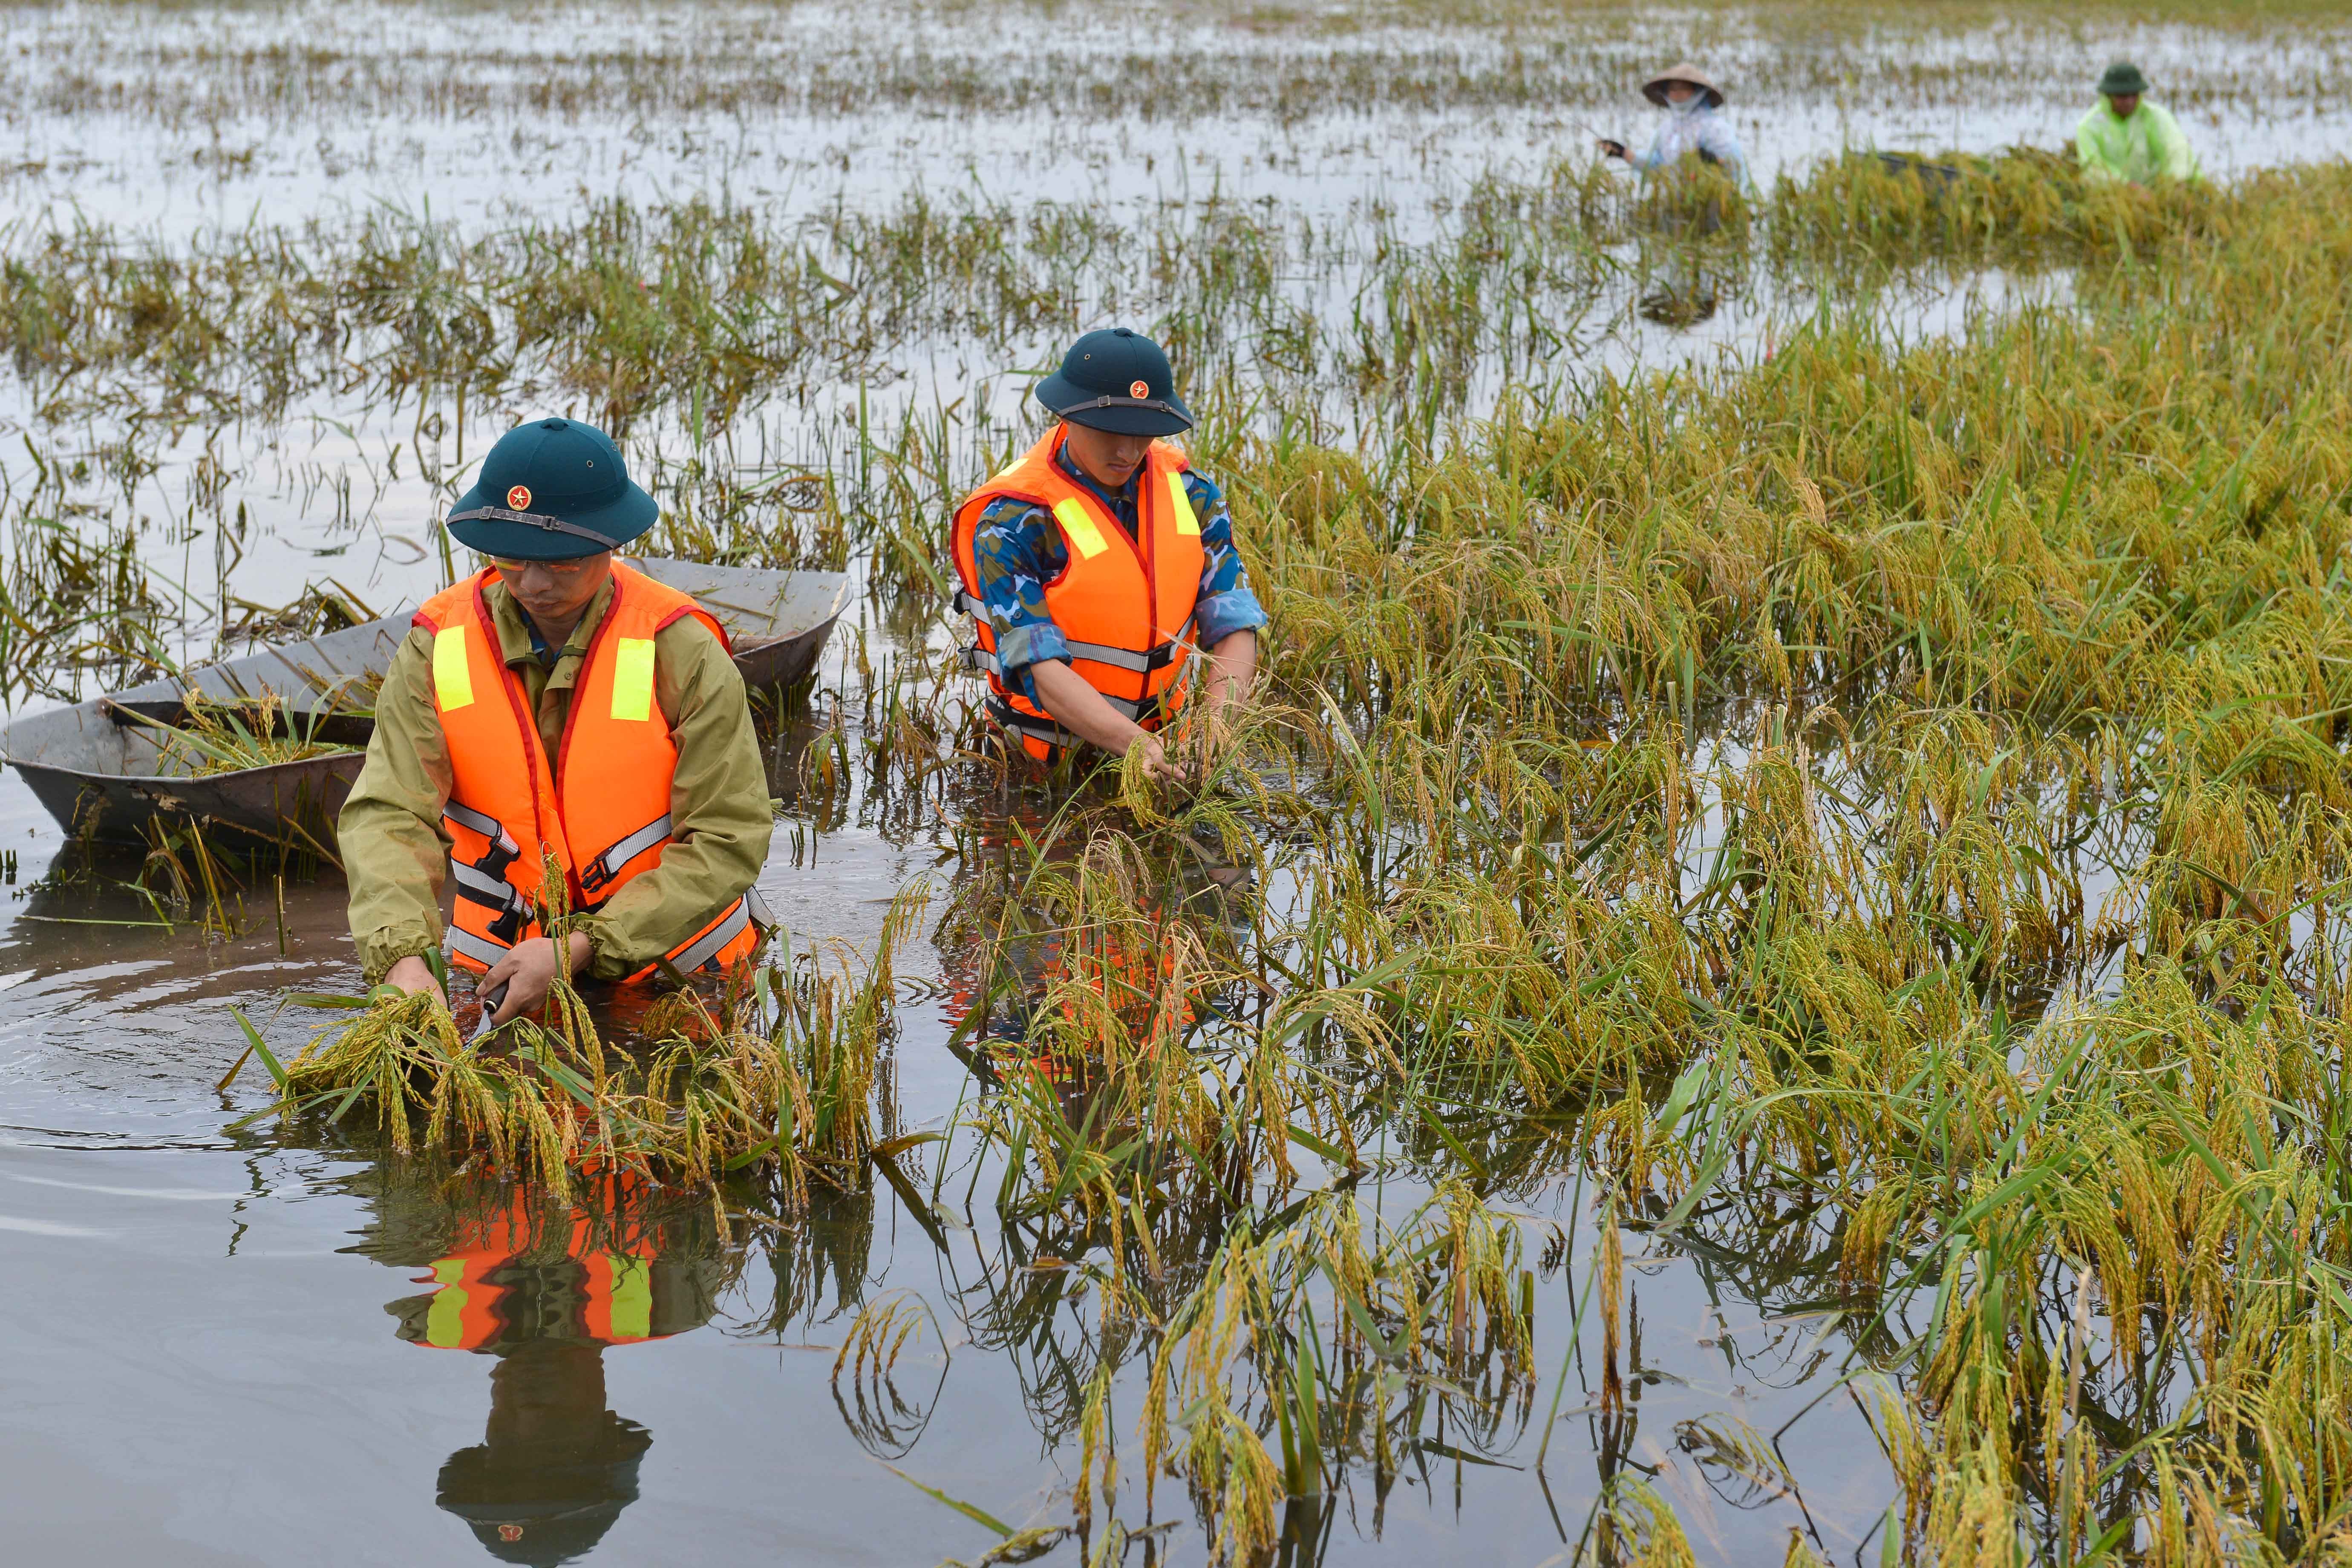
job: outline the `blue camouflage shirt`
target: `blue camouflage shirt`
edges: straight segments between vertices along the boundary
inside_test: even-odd
[[[1042,585],[1060,575],[1068,564],[1063,535],[1046,510],[1019,499],[1000,498],[983,509],[974,529],[973,552],[980,596],[993,630],[1004,686],[1034,704],[1037,700],[1030,667],[1045,660],[1070,661],[1066,637],[1047,611]],[[1268,618],[1250,588],[1245,569],[1233,543],[1231,517],[1219,487],[1195,469],[1182,476],[1200,529],[1204,558],[1195,613],[1197,643],[1205,649],[1234,631],[1262,627]],[[1108,490],[1079,470],[1064,450],[1055,459],[1069,476],[1090,490],[1133,539],[1137,525],[1138,482],[1148,468],[1143,467],[1118,491]]]

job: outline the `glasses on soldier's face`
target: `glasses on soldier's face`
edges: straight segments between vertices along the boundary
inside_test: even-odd
[[[504,575],[510,577],[518,575],[529,568],[537,568],[563,578],[572,577],[587,571],[593,564],[595,557],[557,561],[521,560],[488,556],[488,563]]]

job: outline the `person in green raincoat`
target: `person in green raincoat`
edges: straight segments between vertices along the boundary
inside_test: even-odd
[[[2139,68],[2129,61],[2116,61],[2107,68],[2097,87],[2103,101],[2082,119],[2076,132],[2077,163],[2091,181],[2147,184],[2159,178],[2185,181],[2199,177],[2198,158],[2173,116],[2160,106],[2142,100],[2148,86]]]

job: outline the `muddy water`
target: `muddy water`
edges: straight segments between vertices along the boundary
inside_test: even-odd
[[[642,1340],[499,1339],[484,1350],[435,1345],[463,1309],[448,1263],[531,1221],[564,1232],[576,1217],[492,1187],[447,1190],[391,1159],[236,1125],[270,1098],[257,1072],[215,1089],[238,1053],[235,1005],[289,1051],[315,1016],[279,1005],[288,993],[350,991],[358,982],[332,882],[289,884],[281,923],[272,887],[247,889],[245,933],[230,941],[142,922],[156,912],[119,885],[136,867],[70,850],[12,774],[0,788],[0,842],[18,847],[18,882],[0,929],[0,1258],[26,1287],[0,1328],[10,1398],[0,1404],[0,1497],[17,1541],[77,1561],[243,1563],[476,1561],[926,1563],[984,1551],[992,1534],[919,1491],[884,1465],[1021,1527],[1066,1517],[1079,1396],[1098,1330],[1085,1292],[1037,1263],[1054,1238],[998,1225],[993,1165],[911,1150],[901,1165],[945,1220],[908,1206],[890,1186],[780,1215],[745,1193],[726,1237],[700,1206],[637,1193],[586,1202],[583,1235],[622,1215],[652,1259]],[[1792,1527],[1842,1556],[1862,1547],[1893,1492],[1857,1398],[1836,1384],[1856,1354],[1829,1295],[1834,1245],[1770,1205],[1714,1226],[1706,1250],[1673,1252],[1629,1236],[1636,1399],[1629,1421],[1602,1423],[1592,1345],[1571,1352],[1594,1224],[1573,1171],[1500,1205],[1526,1216],[1536,1252],[1555,1226],[1580,1238],[1538,1274],[1535,1399],[1461,1431],[1437,1424],[1393,1476],[1359,1474],[1324,1513],[1294,1512],[1286,1561],[1555,1563],[1579,1538],[1603,1475],[1632,1465],[1653,1476],[1711,1562],[1778,1563]],[[789,930],[867,946],[900,886],[953,873],[945,816],[859,797],[800,812],[787,766],[777,774],[791,819],[761,885]],[[942,1129],[985,1089],[948,1046],[951,954],[921,942],[903,951],[896,1080],[900,1130]],[[833,1363],[857,1308],[898,1295],[922,1302],[933,1325],[865,1401]],[[581,1336],[579,1269],[566,1263],[509,1284],[501,1320],[556,1313]],[[1716,1456],[1735,1426],[1780,1436],[1794,1491],[1763,1488]],[[1392,1220],[1427,1196],[1420,1172],[1383,1142],[1362,1190]],[[1200,1561],[1204,1546],[1174,1482],[1159,1506],[1177,1530],[1135,1547],[1128,1561]],[[851,684],[845,634],[816,699]],[[1137,1409],[1144,1366],[1126,1367],[1113,1406]],[[1532,1468],[1554,1403],[1561,1413],[1543,1472]],[[1204,1238],[1162,1236],[1163,1252],[1197,1251]]]
[[[1092,1305],[995,1219],[993,1173],[935,1144],[904,1155],[906,1173],[949,1217],[934,1228],[894,1190],[717,1225],[640,1196],[623,1203],[649,1266],[633,1330],[470,1350],[436,1345],[462,1310],[442,1266],[520,1221],[568,1233],[573,1215],[517,1213],[509,1194],[430,1189],[384,1158],[238,1124],[269,1099],[257,1070],[216,1089],[240,1048],[233,1005],[289,1050],[314,1019],[281,998],[357,984],[336,885],[247,886],[236,939],[171,926],[123,886],[136,864],[77,859],[13,773],[0,777],[0,853],[16,857],[0,910],[0,1266],[16,1288],[0,1323],[0,1509],[11,1561],[158,1563],[510,1562],[907,1563],[979,1556],[994,1537],[884,1466],[1019,1526],[1067,1517],[1078,1392],[1095,1354]],[[0,25],[13,77],[0,213],[28,222],[81,210],[173,235],[395,203],[477,223],[574,211],[583,193],[730,194],[789,214],[840,202],[884,207],[917,187],[1043,191],[1148,218],[1159,202],[1213,189],[1339,218],[1393,201],[1417,212],[1488,166],[1538,167],[1601,128],[1635,124],[1624,79],[1685,42],[1656,29],[1607,40],[1467,37],[1423,28],[1260,40],[1244,17],[1072,23],[1043,67],[1021,61],[985,7],[926,18],[900,42],[846,10],[643,12],[606,47],[676,56],[716,80],[803,82],[834,51],[895,84],[978,58],[1013,79],[1191,49],[1247,81],[1308,76],[1345,55],[1444,59],[1473,83],[1524,57],[1555,63],[1539,103],[1467,88],[1432,109],[1282,110],[1273,89],[1179,132],[1141,111],[1057,116],[1009,91],[1007,110],[948,113],[908,92],[865,110],[786,104],[620,108],[562,96],[600,68],[496,13],[240,11],[12,12]],[[1603,1425],[1576,1327],[1593,1223],[1572,1170],[1504,1205],[1578,1237],[1538,1274],[1534,1406],[1469,1431],[1433,1429],[1391,1478],[1357,1471],[1328,1512],[1294,1514],[1288,1561],[1548,1564],[1572,1553],[1603,1474],[1640,1466],[1713,1563],[1780,1563],[1793,1528],[1835,1562],[1866,1552],[1894,1488],[1865,1416],[1868,1360],[1833,1300],[1834,1243],[1771,1199],[1696,1222],[1685,1251],[1628,1236],[1640,1370],[1633,1420]],[[199,599],[277,603],[331,574],[383,610],[438,585],[432,522],[447,490],[417,471],[414,415],[323,405],[280,427],[142,433],[152,472],[78,481],[87,525],[138,526],[142,556]],[[1985,148],[2059,138],[2112,41],[2070,36],[2024,52],[2002,31],[1943,39],[1927,55],[1970,99],[1874,94],[1866,72],[1907,45],[1788,47],[1731,26],[1717,42],[1763,90],[1741,100],[1740,126],[1766,176],[1850,141]],[[900,887],[954,868],[947,814],[982,807],[805,809],[788,800],[762,891],[799,937],[869,945]],[[2152,33],[2126,41],[2196,88],[2182,117],[2217,170],[2340,147],[2343,112],[2303,90],[2346,54],[2341,34],[2243,41]],[[983,1089],[950,1051],[950,955],[921,941],[899,954],[898,1126],[941,1130]],[[727,436],[748,468],[837,459],[853,387],[755,414]],[[1743,354],[1769,341],[1769,310],[1737,305],[1684,331],[1637,325],[1590,346],[1592,366]],[[864,1405],[833,1363],[856,1310],[899,1291],[937,1324]],[[43,389],[8,382],[5,477],[121,439],[122,426],[45,420]],[[924,343],[886,396],[945,406],[975,389],[953,343]],[[1968,310],[2020,299],[1997,279],[1914,301],[1900,331],[1955,331]],[[585,1263],[549,1263],[499,1287],[555,1318],[575,1310]],[[1794,1488],[1759,1486],[1722,1458],[1732,1420],[1776,1440]],[[479,50],[507,98],[441,106],[414,88]],[[444,426],[445,478],[543,390]],[[1427,1193],[1409,1160],[1382,1147],[1361,1190],[1400,1217]],[[1174,1483],[1157,1516],[1176,1524],[1127,1558],[1199,1562],[1204,1544]],[[314,75],[291,104],[259,92],[299,44]],[[816,700],[855,699],[846,625]],[[232,475],[214,505],[195,502],[194,472],[209,448]],[[236,552],[222,547],[222,517],[243,505],[252,521]],[[1128,1366],[1113,1403],[1135,1410],[1142,1368]],[[199,605],[184,651],[201,653],[213,626]],[[680,449],[674,416],[636,437]]]
[[[287,990],[349,990],[356,979],[333,886],[289,888],[282,942],[274,914],[236,942],[79,921],[142,919],[145,907],[105,889],[42,889],[10,904],[0,962],[0,1255],[23,1289],[0,1326],[0,1500],[26,1561],[226,1563],[553,1561],[899,1563],[978,1554],[992,1537],[885,1469],[879,1460],[1016,1525],[1059,1521],[1069,1489],[1076,1368],[1088,1363],[1087,1304],[1024,1263],[1036,1239],[1000,1233],[989,1200],[995,1176],[952,1166],[940,1203],[955,1225],[934,1237],[889,1188],[718,1238],[706,1213],[665,1218],[646,1342],[474,1353],[429,1342],[436,1263],[509,1214],[510,1193],[444,1194],[359,1151],[288,1145],[268,1129],[227,1130],[268,1098],[259,1080],[214,1089],[237,1053],[230,1005],[245,1007],[283,1047],[301,1037],[300,1014],[270,1012]],[[1481,1437],[1440,1433],[1379,1496],[1364,1476],[1318,1530],[1320,1561],[1547,1563],[1576,1539],[1605,1465],[1648,1468],[1715,1561],[1778,1563],[1791,1526],[1851,1552],[1891,1493],[1857,1405],[1829,1385],[1847,1351],[1794,1220],[1743,1254],[1631,1253],[1641,1375],[1633,1421],[1604,1432],[1573,1360],[1544,1477],[1530,1470],[1551,1393]],[[821,839],[815,868],[772,863],[761,887],[798,929],[870,939],[887,895],[931,864],[939,846],[846,826]],[[901,1290],[921,1298],[945,1330],[903,1356],[878,1420],[831,1373],[856,1306]],[[940,1127],[979,1088],[950,1053],[945,1004],[905,1007],[895,1063],[905,1128]],[[1727,1413],[1783,1440],[1801,1497],[1771,1496],[1704,1457]],[[1583,1278],[1582,1245],[1538,1284],[1537,1365],[1560,1369]],[[19,848],[20,879],[38,876],[59,837],[13,778],[0,797],[0,833]],[[1202,1547],[1173,1485],[1160,1496],[1173,1561],[1198,1561]],[[1425,1191],[1399,1162],[1378,1161],[1382,1210],[1401,1216]],[[1537,1221],[1570,1222],[1578,1189],[1567,1176],[1522,1209]],[[903,965],[909,995],[941,979],[937,952],[919,943]],[[1130,1366],[1115,1398],[1134,1409],[1140,1369]]]

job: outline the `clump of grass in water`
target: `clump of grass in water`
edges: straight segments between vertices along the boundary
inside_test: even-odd
[[[2084,179],[2069,149],[2060,153],[2021,145],[1991,156],[1959,153],[1921,154],[1856,152],[1820,163],[1801,176],[1780,175],[1773,195],[1767,251],[1777,265],[1794,268],[1819,261],[1871,270],[1929,261],[1968,261],[2026,268],[2129,256],[2152,245],[2226,224],[2234,203],[2222,190],[2203,182],[2159,188]]]
[[[1274,626],[1269,679],[1306,717],[1251,737],[1250,770],[1286,787],[1224,798],[1261,877],[1297,890],[1237,920],[1187,894],[1182,817],[1126,777],[1125,811],[1083,799],[998,879],[971,885],[970,927],[1061,947],[1025,1034],[1102,1064],[1075,1090],[1021,1084],[982,1113],[1009,1165],[999,1205],[1014,1222],[1066,1226],[1060,1253],[1167,1321],[1177,1216],[1283,1193],[1285,1152],[1304,1131],[1339,1166],[1382,1135],[1417,1174],[1539,1193],[1580,1156],[1659,1247],[1776,1255],[1756,1271],[1843,1303],[1846,1373],[1886,1367],[1888,1457],[1905,1492],[1888,1538],[1926,1557],[2000,1549],[2025,1529],[2063,1559],[2135,1534],[2185,1561],[2198,1539],[2288,1561],[2314,1544],[2352,1474],[2299,1412],[2327,1406],[2351,1314],[2352,1240],[2336,1222],[2345,1109],[2330,1071],[2348,978],[2341,891],[2352,876],[2343,714],[2352,708],[2342,569],[2352,468],[2333,369],[2347,344],[2338,284],[2352,254],[2352,179],[2323,168],[2217,192],[2118,195],[2116,212],[2147,216],[2128,268],[2085,268],[2076,311],[1982,321],[1964,339],[1906,349],[1832,321],[1739,377],[1601,385],[1575,417],[1514,404],[1449,446],[1408,430],[1364,455],[1205,430],[1193,449],[1227,484]],[[1257,1550],[1305,1445],[1295,1418],[1279,1463],[1234,1396],[1187,1382],[1182,1453],[1220,1552]],[[1593,1529],[1612,1550],[1678,1549],[1682,1534],[1660,1495],[1612,1478]],[[1209,1320],[1210,1361],[1240,1364],[1229,1311]],[[1296,1388],[1307,1374],[1270,1352],[1248,1360]]]
[[[2345,987],[2338,888],[2347,876],[2343,495],[2352,473],[2336,394],[2352,182],[2324,169],[2203,194],[2116,196],[2116,226],[2049,231],[2048,253],[2083,259],[2078,311],[1988,322],[1962,340],[1906,349],[1830,318],[1741,377],[1601,383],[1572,403],[1527,396],[1456,438],[1400,417],[1360,452],[1206,428],[1192,447],[1229,487],[1275,626],[1266,668],[1297,718],[1257,733],[1223,792],[1164,803],[1129,773],[1119,812],[1095,796],[976,900],[976,919],[1063,955],[1026,1019],[1029,1041],[1086,1064],[1076,1093],[1021,1082],[979,1116],[1007,1167],[999,1205],[1161,1319],[1205,1274],[1255,1289],[1254,1262],[1177,1255],[1185,1215],[1220,1217],[1296,1182],[1307,1151],[1339,1170],[1365,1158],[1486,1195],[1541,1190],[1581,1157],[1672,1247],[1785,1198],[1845,1226],[1803,1265],[1852,1302],[1853,1346],[1907,1377],[1913,1401],[1887,1428],[1915,1543],[1991,1539],[2024,1510],[2077,1546],[2130,1519],[2263,1538],[2290,1556],[2343,1478],[2331,1452],[2270,1434],[2292,1414],[2251,1378],[2323,1403],[2346,1257],[2332,1220],[2341,1113],[2322,1074]],[[537,1059],[512,1070],[589,1147],[705,1171],[722,1150],[839,1180],[878,1132],[863,1038],[889,1015],[880,994],[814,1019],[772,1067],[775,1024],[679,1002],[656,1028],[659,1089],[633,1060],[600,1081],[561,1030],[541,1058],[584,1081],[604,1121]],[[1291,1394],[1284,1454],[1239,1447],[1273,1418],[1226,1386],[1176,1443],[1224,1552],[1254,1551],[1307,1471],[1309,1362],[1272,1329],[1253,1363]],[[1475,272],[1426,254],[1394,274],[1401,313],[1373,320],[1360,363],[1382,368],[1478,350],[1483,300]],[[908,776],[970,731],[899,695],[897,671],[860,753],[845,706],[826,778]],[[882,496],[953,493],[945,428],[903,437]],[[1223,861],[1301,890],[1281,907],[1196,899],[1202,828]],[[1679,1540],[1650,1495],[1612,1482],[1602,1529],[1621,1542]],[[363,1120],[383,1079],[345,1073],[310,1108]],[[678,357],[741,350],[707,317],[648,345]],[[2032,192],[1948,243],[1998,256]],[[1936,1333],[1906,1349],[1888,1329],[1909,1303]],[[1218,1307],[1208,1344],[1242,1344],[1244,1313]],[[1938,256],[1945,214],[1920,208],[1916,251]],[[1240,300],[1263,269],[1249,258],[1213,284]],[[416,1020],[418,1072],[446,1054]],[[433,1127],[431,1098],[407,1109],[420,1145]],[[902,537],[889,574],[919,584]]]
[[[772,1166],[788,1197],[804,1200],[811,1181],[862,1189],[889,1091],[877,1059],[893,1036],[891,948],[920,917],[919,894],[895,908],[874,963],[861,977],[844,962],[826,968],[814,952],[734,974],[717,998],[685,990],[655,1004],[628,1050],[604,1042],[576,990],[559,980],[541,1018],[518,1020],[474,1041],[436,997],[389,992],[352,1002],[356,1015],[323,1028],[277,1077],[278,1114],[362,1131],[402,1155],[421,1151],[481,1160],[492,1170],[562,1192],[583,1165],[646,1170],[676,1182],[713,1187],[722,1171]]]

